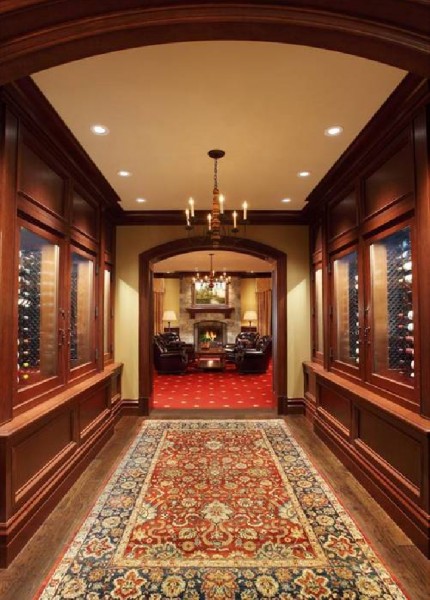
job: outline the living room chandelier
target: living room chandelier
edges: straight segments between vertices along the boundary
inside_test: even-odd
[[[225,156],[224,150],[214,149],[208,152],[209,157],[214,160],[214,182],[212,208],[211,212],[207,216],[207,234],[210,238],[214,246],[219,245],[223,229],[227,234],[228,226],[232,224],[231,233],[236,234],[239,232],[238,223],[239,214],[235,209],[231,215],[232,221],[229,223],[224,212],[224,205],[225,197],[219,192],[218,183],[218,161]],[[186,230],[190,231],[194,228],[196,220],[194,206],[194,198],[189,198],[189,208],[185,209],[186,223]],[[246,201],[242,205],[243,213],[241,222],[246,226],[247,222],[247,217],[248,205]]]
[[[210,269],[208,274],[201,276],[198,272],[192,279],[193,283],[196,284],[205,285],[211,290],[214,288],[216,283],[224,283],[228,286],[231,282],[231,277],[224,272],[222,274],[218,275],[215,274],[215,270],[213,268],[213,258],[214,254],[210,252]]]

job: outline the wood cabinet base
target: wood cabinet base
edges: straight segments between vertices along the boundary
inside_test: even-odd
[[[7,567],[97,453],[113,432],[113,428],[121,409],[120,385],[121,365],[112,364],[103,371],[0,427],[0,568]]]
[[[425,555],[430,558],[430,501],[429,497],[430,459],[430,421],[418,415],[325,370],[315,363],[305,363],[305,412],[315,431]]]

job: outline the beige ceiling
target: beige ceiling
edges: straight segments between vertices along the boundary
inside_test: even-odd
[[[238,207],[247,199],[252,223],[252,209],[288,210],[302,208],[306,197],[405,75],[403,71],[371,61],[335,52],[299,46],[257,42],[191,42],[132,49],[94,57],[60,66],[34,75],[35,81],[121,198],[125,210],[155,210],[184,209],[189,195],[195,197],[196,209],[210,209],[213,164],[206,154],[213,147],[227,151],[219,166],[220,189],[226,196],[226,210]],[[324,136],[325,128],[337,124],[344,126],[344,134],[336,139]],[[90,132],[90,126],[97,122],[110,128],[109,136],[97,137]],[[301,170],[311,170],[310,178],[300,180],[296,173]],[[116,175],[121,168],[131,171],[133,175],[126,179]],[[136,197],[145,197],[145,204],[136,204]],[[289,204],[280,203],[285,196],[292,198]]]
[[[251,256],[240,253],[225,251],[217,251],[213,250],[213,267],[215,271],[219,273],[225,271],[231,272],[244,271],[251,273],[268,272],[273,270],[273,264],[267,261]],[[154,272],[173,273],[179,271],[198,271],[201,273],[209,272],[210,266],[210,251],[197,251],[189,253],[174,256],[159,262],[154,265]]]

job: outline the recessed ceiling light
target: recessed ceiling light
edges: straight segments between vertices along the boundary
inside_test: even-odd
[[[141,203],[145,203],[146,201],[146,199],[141,197],[137,197],[139,198],[136,198],[136,202]]]
[[[118,175],[122,177],[129,177],[131,176],[131,172],[124,170],[120,170],[119,172],[118,170]]]
[[[343,127],[339,126],[332,126],[326,129],[325,128],[324,134],[329,137],[332,137],[340,135],[343,131]]]
[[[109,130],[106,126],[99,124],[94,124],[96,125],[92,125],[90,129],[95,135],[104,136],[102,135],[107,135],[109,134]]]
[[[301,171],[297,173],[298,178],[299,177],[303,177],[302,178],[310,176],[310,172],[308,171]]]
[[[291,202],[291,198],[285,197],[287,198],[284,198],[280,201],[283,203],[287,203]]]

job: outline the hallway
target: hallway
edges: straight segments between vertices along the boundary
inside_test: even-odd
[[[2,600],[31,600],[40,585],[48,576],[64,546],[75,532],[87,514],[99,491],[140,428],[143,418],[123,417],[117,424],[114,435],[64,498],[8,569],[0,572],[0,596]],[[285,419],[297,440],[305,450],[313,463],[333,487],[339,499],[355,520],[361,530],[366,530],[366,537],[389,570],[412,600],[426,600],[430,593],[430,566],[427,560],[386,514],[309,428],[303,416],[290,416]],[[214,418],[268,418],[268,414],[255,411],[244,413],[215,411]],[[157,411],[156,418],[178,418],[179,413],[175,411]],[[207,418],[207,413],[194,411],[194,418]]]

